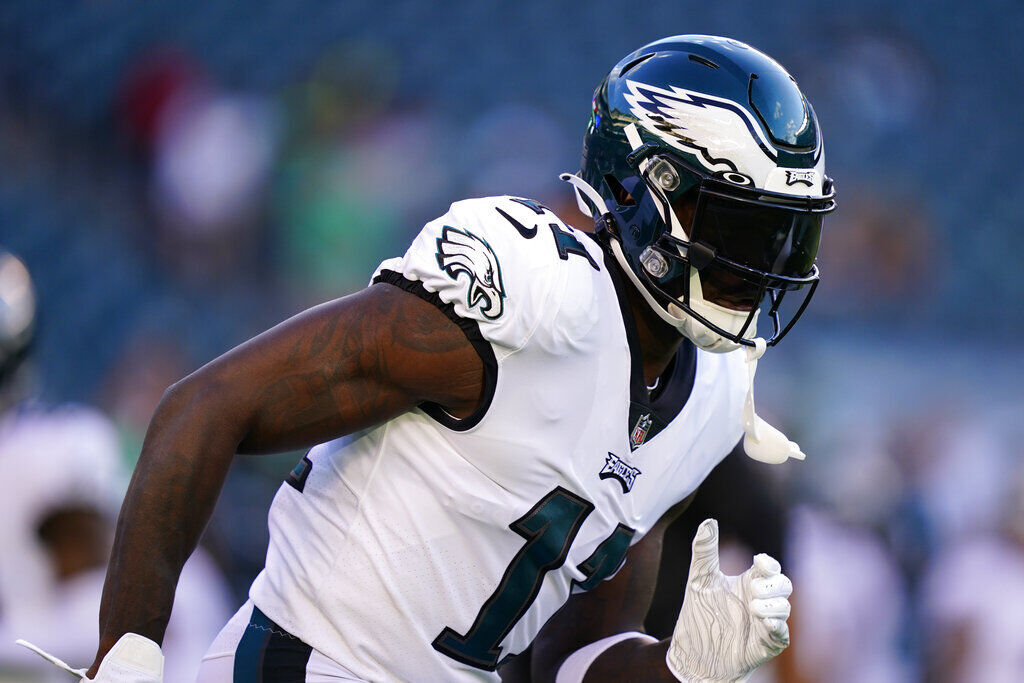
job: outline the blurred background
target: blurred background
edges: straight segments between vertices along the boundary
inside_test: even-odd
[[[10,641],[23,636],[81,667],[91,662],[96,641],[96,608],[113,519],[152,410],[169,383],[299,309],[362,288],[380,260],[401,253],[421,226],[459,198],[496,194],[532,196],[586,229],[557,173],[576,170],[593,89],[611,66],[639,45],[676,32],[726,34],[768,52],[790,70],[816,108],[825,136],[829,170],[840,190],[840,210],[827,220],[820,258],[823,280],[812,306],[792,334],[759,365],[758,410],[803,444],[808,460],[772,468],[731,456],[698,498],[697,510],[675,531],[685,549],[697,512],[718,515],[740,571],[758,551],[778,552],[795,583],[792,649],[757,681],[1024,681],[1024,343],[1024,232],[1021,221],[1024,78],[1024,7],[1014,0],[828,3],[776,2],[451,1],[42,0],[0,3],[0,246],[20,259],[0,257],[0,383],[0,678],[39,681],[49,674]],[[264,561],[266,507],[297,454],[237,460],[201,550],[185,572],[168,641],[168,683],[189,680],[206,645],[237,605]],[[673,584],[662,588],[649,627],[661,635],[672,627],[686,558],[668,555]]]

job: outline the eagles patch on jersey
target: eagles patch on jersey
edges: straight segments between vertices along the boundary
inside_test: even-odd
[[[500,317],[503,311],[503,301],[506,296],[503,285],[500,265],[497,257],[488,243],[473,233],[448,226],[443,226],[441,236],[436,239],[437,247],[436,259],[439,267],[455,281],[463,274],[468,281],[467,304],[469,308],[479,307],[481,313],[490,320]]]
[[[599,474],[599,479],[606,479],[610,478],[618,481],[622,488],[623,494],[629,493],[632,489],[637,477],[641,472],[639,468],[631,466],[618,456],[613,453],[608,452],[606,461]]]

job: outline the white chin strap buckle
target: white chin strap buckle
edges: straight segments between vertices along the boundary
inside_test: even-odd
[[[745,347],[749,384],[743,411],[744,449],[748,456],[755,460],[771,464],[780,464],[791,458],[802,460],[806,457],[797,443],[790,440],[779,430],[768,423],[757,415],[754,408],[753,383],[758,359],[764,354],[767,345],[763,338],[755,338],[755,347]]]

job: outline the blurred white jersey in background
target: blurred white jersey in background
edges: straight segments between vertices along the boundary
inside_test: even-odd
[[[62,510],[87,511],[98,516],[103,546],[94,549],[105,558],[128,475],[121,466],[117,429],[100,412],[83,406],[64,406],[47,410],[35,407],[13,409],[0,419],[0,585],[0,681],[67,681],[68,675],[27,650],[13,644],[20,637],[58,655],[75,667],[90,666],[98,645],[98,616],[106,565],[92,566],[59,578],[53,557],[39,537],[40,524],[49,516]],[[164,642],[166,683],[190,683],[195,680],[202,654],[231,611],[231,598],[223,578],[209,556],[200,550],[186,563],[177,588],[174,610]]]

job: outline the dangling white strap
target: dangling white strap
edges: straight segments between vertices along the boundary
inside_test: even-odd
[[[631,123],[624,127],[624,132],[633,151],[635,151],[641,147],[643,143],[635,124]],[[648,160],[644,160],[641,164],[641,170],[645,170],[644,169]]]
[[[754,339],[755,347],[745,347],[749,383],[743,411],[744,449],[748,456],[758,461],[773,464],[779,464],[790,458],[802,460],[806,457],[797,444],[790,440],[780,431],[755,414],[753,392],[753,385],[758,359],[764,354],[767,345],[763,337]]]
[[[609,210],[604,200],[599,193],[578,175],[566,173],[562,173],[559,177],[562,180],[571,184],[575,191],[578,206],[582,213],[590,217],[594,218],[591,208],[584,199],[584,196],[592,202],[599,209],[601,216]]]
[[[18,638],[14,643],[32,651],[56,666],[70,674],[75,676],[82,680],[89,680],[86,678],[87,668],[75,669],[63,661],[56,657],[47,653],[40,648],[27,641]]]

